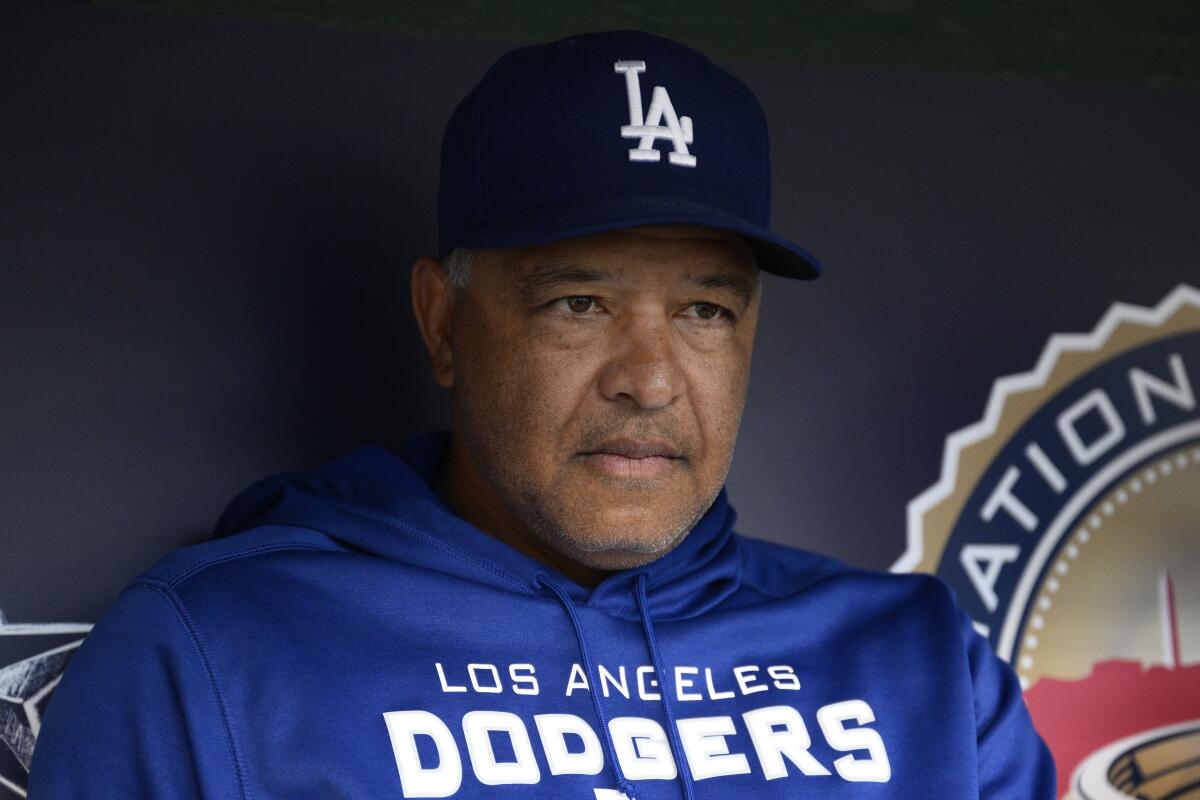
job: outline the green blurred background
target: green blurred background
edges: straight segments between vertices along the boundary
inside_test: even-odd
[[[1124,82],[1200,88],[1200,3],[1196,0],[1092,0],[984,2],[953,2],[949,0],[813,0],[793,3],[764,0],[660,0],[605,3],[566,3],[547,0],[463,0],[439,3],[394,0],[96,0],[97,5],[135,5],[172,11],[403,31],[420,36],[494,39],[512,42],[548,40],[583,30],[634,27],[672,37],[719,57],[747,57],[892,69],[913,69]]]

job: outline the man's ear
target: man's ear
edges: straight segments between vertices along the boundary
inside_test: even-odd
[[[411,295],[413,311],[424,342],[430,354],[434,379],[442,388],[452,388],[454,380],[453,359],[450,330],[455,289],[450,284],[445,270],[437,259],[423,255],[414,262],[411,273]]]

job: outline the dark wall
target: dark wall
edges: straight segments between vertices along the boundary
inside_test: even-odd
[[[408,433],[449,421],[408,308],[408,267],[434,247],[437,149],[448,111],[506,46],[66,4],[8,3],[0,27],[0,418],[1,609],[10,620],[94,620],[129,579],[172,547],[202,539],[231,495],[265,473],[316,463],[367,441],[396,444]],[[884,569],[903,551],[905,503],[936,480],[945,435],[979,418],[994,378],[1030,368],[1050,333],[1089,329],[1116,299],[1152,306],[1180,281],[1200,281],[1199,106],[1195,91],[751,62],[724,62],[759,94],[773,129],[775,226],[821,257],[828,274],[814,285],[767,277],[750,393],[729,486],[742,532],[831,553],[855,564]]]

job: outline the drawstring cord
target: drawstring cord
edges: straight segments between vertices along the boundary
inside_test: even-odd
[[[668,684],[663,668],[663,663],[649,613],[645,589],[647,578],[645,572],[637,575],[636,596],[654,668],[659,677],[660,693],[667,721],[667,728],[678,769],[686,800],[694,800],[694,790],[689,768],[678,736],[676,722],[669,696]]]
[[[663,667],[663,662],[651,621],[646,593],[647,574],[638,573],[636,583],[636,598],[653,666],[659,679],[660,695],[667,721],[667,729],[680,780],[683,786],[686,800],[694,800],[694,786],[678,734],[676,721],[669,696],[668,682]],[[630,800],[635,800],[634,786],[623,776],[600,699],[599,679],[587,645],[574,603],[566,592],[542,573],[535,575],[535,582],[552,590],[568,614],[574,629],[589,683],[589,690],[602,737],[615,773],[619,790]]]
[[[569,616],[574,629],[589,683],[589,692],[599,724],[601,734],[617,779],[618,788],[630,800],[636,800],[633,786],[625,777],[621,769],[600,700],[599,683],[598,676],[593,664],[573,602],[563,589],[545,577],[541,572],[534,577],[536,582],[549,588],[555,593]]]

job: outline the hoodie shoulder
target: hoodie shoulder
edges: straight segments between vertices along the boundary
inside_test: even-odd
[[[344,550],[337,542],[318,530],[293,525],[267,524],[215,539],[171,551],[137,577],[134,582],[151,582],[173,587],[209,567],[232,561],[258,557],[282,551],[319,551],[332,552]]]
[[[742,564],[741,583],[765,595],[773,597],[787,597],[825,578],[850,571],[850,567],[832,557],[795,547],[776,543],[736,533]]]

